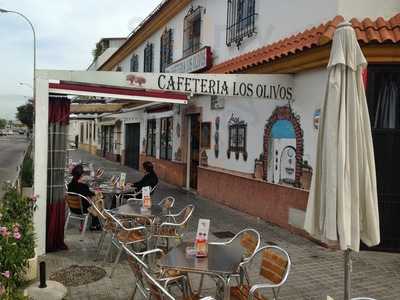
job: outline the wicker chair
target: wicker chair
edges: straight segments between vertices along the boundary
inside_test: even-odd
[[[181,290],[184,295],[190,295],[190,288],[187,277],[179,272],[171,270],[172,271],[163,272],[159,269],[155,267],[155,257],[164,255],[164,252],[160,249],[153,249],[148,251],[142,252],[135,252],[123,245],[124,250],[128,256],[128,263],[130,267],[136,278],[134,290],[130,298],[133,300],[138,290],[145,299],[150,297],[149,289],[146,284],[144,280],[142,270],[144,269],[155,277],[162,281],[163,287],[167,289],[171,286],[178,286]]]
[[[67,230],[70,219],[74,219],[79,220],[84,222],[83,227],[81,233],[81,240],[83,240],[86,230],[87,226],[90,216],[89,212],[85,212],[84,210],[83,201],[87,201],[90,205],[93,202],[88,198],[80,194],[71,192],[67,192],[66,195],[65,200],[68,207],[68,211],[65,224],[64,230],[66,231]]]
[[[104,214],[115,226],[116,227],[113,234],[112,233],[111,242],[108,248],[105,260],[109,257],[111,250],[112,246],[116,247],[119,250],[116,257],[109,277],[111,278],[120,259],[120,257],[123,251],[123,245],[127,246],[131,246],[135,245],[140,244],[145,247],[146,245],[147,234],[146,233],[146,226],[130,227],[126,227],[134,224],[134,222],[126,219],[119,219],[106,210],[105,209]]]
[[[168,278],[164,279],[156,279],[151,275],[149,274],[148,270],[144,269],[142,269],[143,277],[147,284],[149,289],[149,294],[151,299],[164,300],[164,299],[173,300],[179,299],[186,300],[192,300],[196,299],[203,300],[211,300],[215,299],[211,297],[207,297],[201,298],[196,294],[183,295],[183,297],[179,298],[173,296],[165,287],[165,282],[169,280]]]
[[[170,249],[169,248],[169,241],[171,240],[179,242],[181,241],[186,230],[189,220],[193,213],[194,209],[194,205],[189,205],[176,214],[170,214],[163,217],[167,220],[158,225],[152,237],[156,239],[156,247],[159,241],[163,239],[166,241],[166,250]]]
[[[285,283],[289,274],[291,266],[291,261],[287,252],[280,247],[268,245],[260,248],[247,260],[241,264],[241,268],[245,269],[249,272],[258,268],[254,265],[259,265],[259,275],[268,281],[264,283],[253,283],[249,281],[238,286],[231,287],[230,290],[231,299],[237,299],[241,300],[250,299],[259,299],[265,300],[268,298],[261,294],[260,291],[270,289],[272,290],[274,299],[278,299],[280,289]]]
[[[121,195],[120,200],[120,205],[124,204],[125,202],[136,201],[142,201],[142,200],[141,196],[139,199],[139,195],[140,197],[142,192],[141,190],[134,193],[126,193]],[[151,189],[150,194],[151,195],[153,194],[158,187],[158,184]]]

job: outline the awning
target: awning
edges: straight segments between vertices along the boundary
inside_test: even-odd
[[[132,100],[154,102],[161,102],[183,104],[187,104],[188,98],[186,94],[167,91],[159,91],[140,89],[133,89],[95,85],[80,84],[74,83],[61,82],[59,83],[49,83],[49,92],[52,93],[75,95],[83,95],[114,98]]]

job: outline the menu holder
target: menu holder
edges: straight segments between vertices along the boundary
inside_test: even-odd
[[[151,208],[152,204],[150,193],[151,187],[149,186],[145,186],[147,187],[143,187],[141,193],[142,193],[143,207],[149,209],[147,208]]]
[[[126,181],[126,173],[122,172],[120,175],[119,183],[119,187],[123,190],[124,190]]]
[[[207,257],[208,255],[208,239],[210,224],[210,220],[208,219],[199,219],[195,243],[196,255],[196,257]]]

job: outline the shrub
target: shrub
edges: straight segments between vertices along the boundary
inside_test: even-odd
[[[21,196],[14,188],[8,188],[0,207],[0,299],[24,299],[18,290],[22,283],[22,278],[29,259],[35,256],[34,250],[35,246],[33,224],[33,213],[36,203],[36,199],[32,199]]]
[[[24,187],[31,187],[33,184],[33,160],[29,157],[27,156],[24,160],[23,162],[21,175],[22,185]]]

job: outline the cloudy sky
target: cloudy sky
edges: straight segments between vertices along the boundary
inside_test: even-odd
[[[37,69],[86,69],[92,61],[91,52],[97,41],[104,37],[126,37],[144,17],[145,18],[162,0],[0,0],[0,8],[21,12],[31,20],[36,29],[38,50],[37,57]],[[30,27],[22,18],[14,14],[0,14],[0,118],[6,118],[11,119],[15,117],[16,106],[23,104],[33,92],[28,86],[19,85],[19,81],[32,85],[33,62],[32,35]]]

